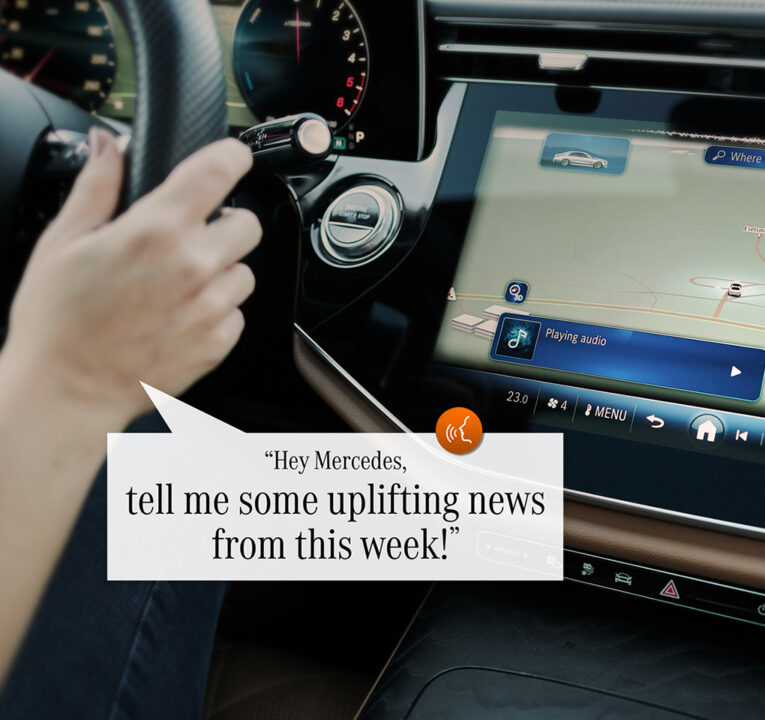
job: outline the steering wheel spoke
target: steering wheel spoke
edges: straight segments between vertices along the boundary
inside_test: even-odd
[[[128,156],[123,209],[161,183],[178,163],[195,151],[227,134],[227,120],[225,78],[220,44],[208,0],[115,0],[115,6],[130,33],[136,58],[138,106]],[[59,208],[87,155],[83,143],[92,124],[108,127],[101,120],[66,101],[7,72],[0,69],[0,152],[3,158],[3,172],[0,176],[0,328],[26,261],[37,237]]]

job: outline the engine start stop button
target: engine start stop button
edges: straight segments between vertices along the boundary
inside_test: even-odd
[[[373,229],[378,224],[380,215],[380,206],[378,200],[368,192],[354,192],[345,196],[333,207],[330,217],[330,223],[336,223]]]
[[[398,197],[394,192],[382,186],[369,184],[356,186],[339,196],[327,209],[321,222],[321,238],[325,261],[346,266],[362,264],[370,261],[386,250],[395,239],[400,228],[402,217],[402,207]]]

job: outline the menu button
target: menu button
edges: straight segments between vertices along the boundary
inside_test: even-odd
[[[599,432],[605,432],[609,434],[625,434],[629,433],[632,425],[635,411],[636,403],[622,404],[607,402],[613,398],[607,396],[594,393],[580,396],[574,421],[583,426],[589,424]]]

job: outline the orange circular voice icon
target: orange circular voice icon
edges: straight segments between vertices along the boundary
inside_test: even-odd
[[[481,442],[483,431],[482,423],[476,413],[464,407],[453,407],[442,414],[439,418],[436,425],[436,436],[441,446],[446,450],[454,454],[464,454],[475,450]]]

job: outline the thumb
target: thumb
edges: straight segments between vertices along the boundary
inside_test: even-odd
[[[89,136],[90,157],[80,173],[66,202],[53,224],[55,232],[51,233],[60,240],[74,239],[94,230],[111,220],[116,212],[119,201],[124,169],[124,158],[113,136],[108,132],[99,128],[91,128]]]

